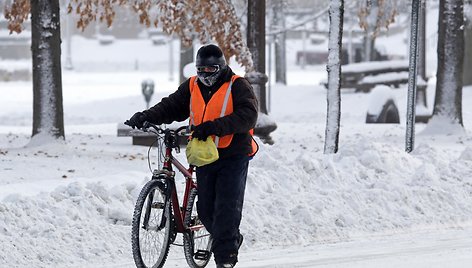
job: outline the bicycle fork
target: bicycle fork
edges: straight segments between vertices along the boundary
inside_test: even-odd
[[[147,230],[156,229],[153,231],[159,231],[165,228],[167,217],[166,219],[167,212],[166,210],[170,209],[170,198],[172,191],[172,185],[169,181],[169,178],[164,178],[161,176],[157,177],[153,177],[153,180],[157,180],[157,188],[153,189],[150,193],[147,201],[146,208],[143,221],[143,229]],[[153,228],[150,228],[149,223],[150,216],[152,209],[158,209],[162,210],[162,216],[159,225]],[[153,202],[155,193],[156,195],[156,190],[164,194],[163,195],[164,202]]]

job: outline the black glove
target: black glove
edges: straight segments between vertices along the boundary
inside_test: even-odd
[[[147,122],[147,117],[144,113],[140,112],[136,112],[131,118],[124,123],[134,129],[135,127],[138,128],[138,129],[143,127],[143,124],[146,120]]]
[[[198,138],[196,139],[204,141],[206,140],[208,136],[217,134],[217,130],[215,125],[213,121],[207,121],[195,127],[194,132],[193,130],[192,137],[194,138]]]

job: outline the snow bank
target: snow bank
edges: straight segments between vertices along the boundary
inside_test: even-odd
[[[130,220],[129,213],[133,208],[133,201],[139,190],[136,183],[131,183],[110,188],[106,188],[102,183],[83,183],[75,182],[67,185],[58,187],[50,192],[44,192],[32,197],[22,196],[20,188],[17,194],[7,195],[0,204],[0,232],[2,249],[0,253],[0,264],[4,265],[9,264],[15,267],[46,267],[85,263],[93,261],[102,261],[113,260],[114,256],[129,252],[130,245],[128,240]]]
[[[413,154],[406,154],[402,148],[383,142],[360,137],[344,142],[339,153],[334,156],[322,155],[310,145],[304,143],[308,138],[302,142],[292,142],[291,146],[296,152],[289,154],[280,148],[263,146],[259,156],[252,164],[247,190],[246,213],[243,225],[255,245],[305,243],[316,241],[336,241],[362,235],[430,228],[434,228],[439,225],[456,226],[470,222],[472,213],[471,197],[472,187],[470,183],[471,151],[470,145],[457,154],[422,143]]]
[[[472,163],[472,140],[461,136],[451,137],[455,144],[466,143],[451,150],[436,147],[430,142],[420,143],[412,154],[408,154],[390,140],[383,141],[375,135],[362,136],[357,134],[343,136],[343,145],[337,155],[322,155],[321,148],[322,138],[309,132],[294,137],[287,134],[303,124],[280,124],[280,132],[273,133],[277,145],[269,146],[262,144],[260,152],[250,164],[243,221],[241,228],[246,238],[242,249],[266,248],[279,245],[322,243],[328,241],[343,241],[357,237],[384,233],[407,232],[429,228],[440,228],[468,225],[472,219],[472,204],[470,176]],[[79,266],[92,263],[112,263],[115,259],[131,260],[130,241],[130,226],[134,202],[147,176],[144,159],[127,164],[139,168],[142,172],[121,171],[122,162],[111,156],[110,152],[103,152],[99,164],[90,162],[99,151],[93,152],[93,144],[92,151],[66,150],[61,157],[68,159],[69,165],[93,169],[103,166],[112,166],[118,173],[93,176],[90,170],[87,177],[70,175],[67,179],[39,180],[4,184],[0,193],[0,238],[2,249],[0,253],[0,266],[8,264],[17,267]],[[5,153],[6,159],[19,159],[15,154],[32,151],[32,147]],[[98,143],[113,143],[116,137],[95,137]],[[45,164],[54,151],[48,153],[47,148],[41,148],[45,153],[40,162]],[[72,138],[67,147],[80,146],[80,139]],[[135,158],[133,153],[126,156],[126,162]],[[133,152],[147,149],[139,147]],[[77,161],[87,159],[81,165]]]

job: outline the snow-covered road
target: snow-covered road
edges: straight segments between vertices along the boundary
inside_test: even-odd
[[[368,268],[372,267],[393,268],[441,268],[445,267],[452,268],[461,268],[472,267],[472,228],[456,229],[425,231],[413,233],[371,237],[338,243],[325,243],[316,245],[256,250],[246,248],[240,255],[240,261],[237,266],[241,268],[293,268],[297,267],[350,268]],[[164,267],[187,267],[183,254],[179,248],[174,249]],[[100,265],[89,266],[102,268],[117,267],[134,267],[133,261],[124,261],[118,264]],[[215,268],[212,261],[207,268]]]
[[[330,244],[314,245],[310,247],[281,249],[247,254],[247,260],[241,261],[241,267],[255,268],[270,267],[347,267],[351,268],[382,267],[413,267],[417,268],[422,267],[428,268],[437,267],[472,267],[472,232],[464,230],[449,230],[442,233],[424,233],[404,235],[393,237],[379,237],[363,241],[356,241]]]

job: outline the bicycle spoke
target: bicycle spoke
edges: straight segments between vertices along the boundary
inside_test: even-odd
[[[158,232],[160,229],[161,220],[163,216],[164,208],[163,202],[153,200],[149,200],[146,202],[151,202],[150,211],[149,211],[147,228],[145,230],[143,227],[143,242],[141,246],[142,249],[146,249],[141,252],[146,262],[152,266],[156,262],[163,244],[159,242],[164,240],[164,235],[162,232]],[[151,197],[158,198],[163,196],[159,191],[155,191],[153,196],[152,194],[147,198]],[[143,212],[142,219],[144,220],[146,219],[146,215]]]
[[[138,198],[133,219],[132,234],[132,242],[133,254],[137,267],[162,267],[167,257],[170,243],[171,225],[171,212],[168,207],[170,204],[165,201],[165,196],[160,189],[158,185],[163,183],[152,180],[145,185]]]

